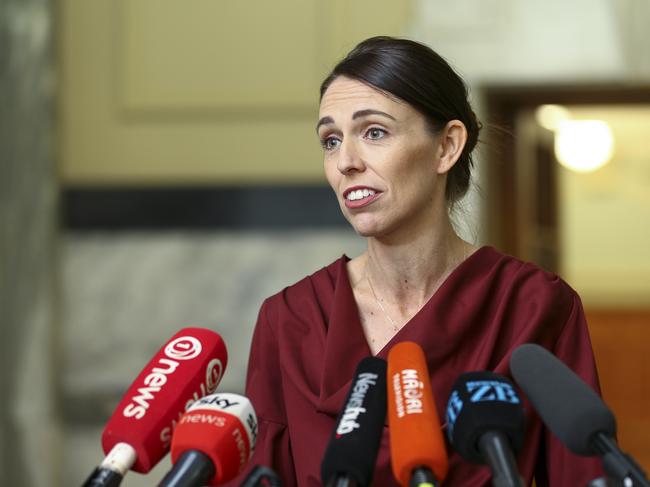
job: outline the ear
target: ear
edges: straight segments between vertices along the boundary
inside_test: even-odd
[[[460,120],[453,120],[448,122],[442,131],[439,137],[439,162],[437,170],[438,174],[445,174],[450,170],[460,157],[467,140],[467,131],[465,126]]]

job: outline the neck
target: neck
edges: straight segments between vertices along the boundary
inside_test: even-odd
[[[366,277],[370,278],[377,293],[389,301],[396,303],[403,309],[420,307],[431,297],[453,269],[472,252],[473,247],[461,239],[454,231],[449,219],[445,218],[440,224],[424,232],[419,232],[400,239],[393,237],[372,237],[368,239],[368,249],[365,266]]]

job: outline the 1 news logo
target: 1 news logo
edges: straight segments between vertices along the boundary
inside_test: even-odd
[[[191,336],[183,336],[175,339],[167,344],[164,350],[165,355],[171,359],[178,360],[189,360],[198,356],[202,350],[202,346],[199,340]]]
[[[142,382],[143,386],[137,389],[137,394],[133,396],[131,400],[123,410],[123,415],[130,418],[141,419],[145,416],[156,393],[160,392],[168,380],[168,376],[172,375],[180,365],[180,361],[190,360],[198,356],[202,352],[202,347],[200,341],[194,337],[188,336],[183,336],[177,338],[169,343],[164,349],[164,357],[159,358],[156,364],[144,378]],[[210,378],[212,381],[212,373],[210,373]]]
[[[122,415],[126,418],[137,421],[141,420],[145,417],[158,396],[177,370],[184,367],[182,364],[193,360],[200,356],[203,349],[201,341],[194,336],[184,335],[169,342],[162,351],[162,356],[153,361],[153,365],[140,384],[132,394],[128,402],[122,410]],[[188,397],[183,409],[178,412],[178,417],[171,420],[170,424],[162,428],[159,436],[163,446],[167,447],[171,440],[171,434],[176,425],[177,421],[190,406],[198,399],[214,392],[221,379],[224,369],[222,361],[214,357],[207,365],[205,371],[205,381],[199,384],[199,388]]]

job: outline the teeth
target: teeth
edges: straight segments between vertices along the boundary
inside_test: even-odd
[[[365,189],[361,190],[362,189],[354,191],[349,192],[346,198],[347,199],[351,201],[353,201],[361,199],[375,194],[375,191],[370,189]]]

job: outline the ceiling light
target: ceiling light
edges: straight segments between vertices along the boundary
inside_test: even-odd
[[[570,119],[570,113],[568,109],[560,105],[548,104],[539,106],[535,111],[535,118],[538,124],[550,131],[556,131],[560,122],[564,120]]]
[[[564,120],[559,123],[555,136],[555,154],[559,162],[569,169],[580,172],[588,172],[596,170],[608,162],[612,158],[614,144],[612,132],[608,124],[601,120]]]

